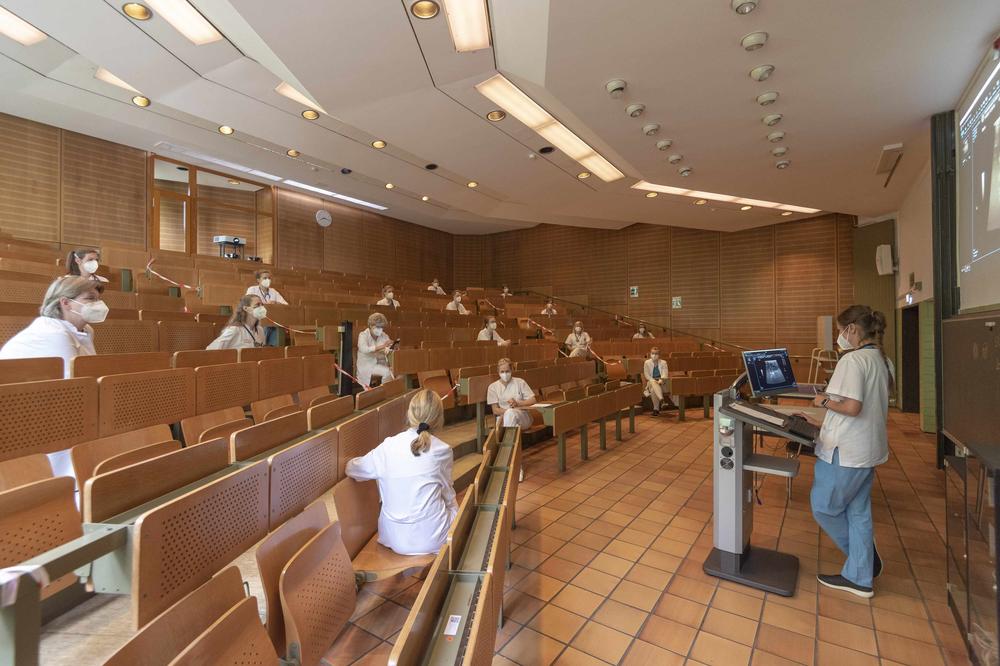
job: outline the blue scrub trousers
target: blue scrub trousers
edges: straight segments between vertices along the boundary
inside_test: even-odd
[[[831,464],[817,458],[815,465],[815,476],[811,494],[811,506],[815,520],[847,557],[841,572],[841,576],[860,586],[872,588],[873,560],[873,525],[871,507],[871,488],[874,476],[874,468],[852,468],[839,466],[839,449],[835,449]]]

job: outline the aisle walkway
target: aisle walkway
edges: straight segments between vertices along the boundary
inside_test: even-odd
[[[505,597],[506,622],[497,639],[494,665],[641,664],[660,666],[701,663],[721,666],[794,664],[848,666],[874,664],[967,664],[966,652],[945,601],[943,473],[935,470],[933,437],[920,432],[914,415],[890,414],[891,460],[879,469],[874,491],[875,532],[887,567],[870,601],[817,586],[815,572],[837,572],[843,557],[818,529],[809,512],[808,494],[812,479],[812,459],[806,457],[787,506],[784,482],[770,478],[759,492],[764,506],[756,506],[754,543],[798,554],[802,564],[797,595],[785,599],[706,576],[701,565],[711,546],[712,491],[710,461],[710,420],[640,417],[638,433],[603,454],[591,445],[592,459],[582,464],[572,446],[567,459],[574,462],[566,474],[557,475],[552,445],[526,452],[528,475],[519,492],[514,554]]]

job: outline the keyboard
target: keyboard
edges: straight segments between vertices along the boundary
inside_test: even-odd
[[[818,438],[820,429],[800,416],[794,415],[787,415],[759,404],[744,402],[732,402],[729,407],[750,417],[770,424],[810,441],[814,441]]]

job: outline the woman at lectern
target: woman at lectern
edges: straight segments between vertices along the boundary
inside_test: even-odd
[[[881,346],[886,324],[885,314],[864,305],[852,305],[837,316],[839,346],[847,353],[839,360],[825,392],[817,395],[813,405],[827,409],[823,422],[814,424],[822,427],[814,449],[817,458],[811,498],[812,511],[817,522],[847,557],[839,574],[817,575],[820,584],[867,598],[873,597],[873,579],[882,573],[883,563],[875,547],[871,507],[871,489],[875,468],[888,460],[887,413],[889,396],[894,386],[893,369]]]

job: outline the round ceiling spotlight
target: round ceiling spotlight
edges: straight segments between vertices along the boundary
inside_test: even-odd
[[[695,201],[694,200],[694,205],[696,205],[701,206],[707,204],[707,200],[705,199],[699,199]]]
[[[659,132],[661,126],[657,123],[651,123],[645,125],[642,129],[643,134],[647,136],[653,136]]]
[[[776,162],[775,167],[780,170],[787,169],[790,165],[790,161],[786,159]]]
[[[425,195],[424,194],[421,198],[421,200],[425,202],[429,201],[429,196]]]
[[[302,117],[308,120],[315,120],[319,118],[319,113],[312,109],[307,109],[301,112]]]
[[[752,206],[749,205],[745,205],[740,208],[741,211],[747,211],[752,209]]]
[[[144,108],[150,106],[151,102],[147,97],[139,95],[133,97],[131,101],[135,105]]]
[[[548,154],[552,153],[555,149],[551,146],[542,146],[538,151],[539,153],[544,154]]]
[[[585,171],[584,171],[577,174],[577,178],[582,180],[590,177],[592,173]]]
[[[614,79],[606,83],[605,88],[610,97],[614,99],[619,99],[623,97],[627,85],[626,81],[619,79]]]
[[[240,181],[236,179],[231,178],[226,180],[228,183],[234,185],[241,185]]]
[[[750,78],[758,82],[762,82],[768,79],[772,75],[775,70],[775,66],[768,64],[758,66],[750,70],[748,74]]]
[[[772,143],[777,143],[782,141],[785,137],[785,132],[781,131],[776,131],[767,135],[767,140]]]
[[[776,102],[779,96],[779,92],[769,91],[762,94],[756,97],[757,103],[762,106],[767,106]]]
[[[679,154],[673,154],[668,157],[668,162],[671,164],[677,164],[683,160],[683,156]]]
[[[385,188],[390,190],[395,188],[395,185],[392,183],[386,183],[385,186]]]
[[[122,5],[122,11],[129,17],[135,20],[139,20],[143,21],[151,18],[152,14],[151,10],[143,4],[135,2],[130,2]]]
[[[687,177],[691,175],[694,170],[690,167],[685,166],[678,169],[678,173],[683,177]]]
[[[647,192],[645,195],[646,198],[654,198],[658,196],[658,192]]]
[[[790,211],[785,211],[781,213],[781,216],[791,216],[793,213]]]
[[[471,189],[477,188],[479,184],[475,181],[470,181],[467,183],[467,187]]]
[[[218,132],[224,135],[231,135],[234,133],[234,129],[231,127],[226,125],[218,126]]]
[[[768,32],[758,31],[745,35],[740,42],[743,49],[749,52],[755,51],[763,47],[768,40]]]
[[[632,118],[636,118],[640,117],[643,113],[645,109],[645,104],[637,103],[627,106],[625,110],[627,115]]]
[[[749,14],[757,8],[758,4],[758,0],[731,0],[731,7],[737,14],[744,15]]]
[[[777,125],[783,118],[783,114],[768,114],[761,118],[762,123],[769,127]]]
[[[371,142],[371,146],[376,149],[382,149],[386,147],[386,142],[380,139],[378,139]]]
[[[290,149],[286,151],[286,153],[289,157],[296,158],[300,156],[300,152],[298,150],[294,149]]]
[[[658,150],[663,151],[669,149],[672,145],[672,140],[665,139],[657,141],[656,146]]]
[[[486,117],[489,121],[494,122],[498,122],[506,118],[506,112],[502,110],[494,110],[487,113]]]
[[[771,154],[776,157],[782,157],[788,152],[788,148],[785,146],[779,146],[771,149]]]
[[[419,0],[410,7],[411,12],[416,18],[423,19],[429,19],[433,18],[438,14],[440,9],[438,3],[431,0]]]

